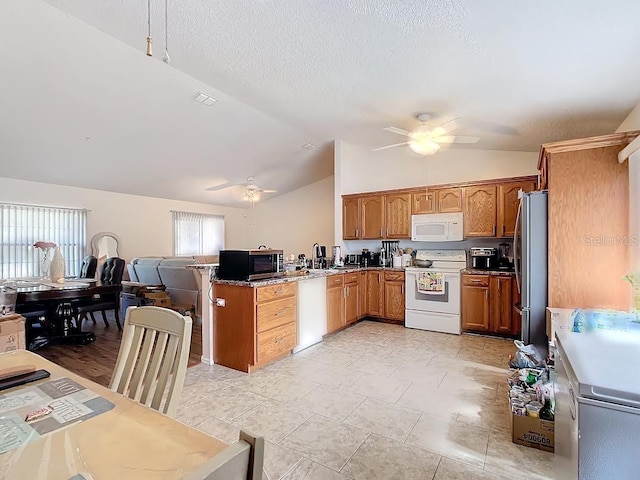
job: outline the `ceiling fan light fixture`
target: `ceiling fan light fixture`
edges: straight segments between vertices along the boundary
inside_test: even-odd
[[[425,136],[416,136],[415,138],[411,138],[408,143],[410,149],[416,153],[423,155],[432,155],[436,153],[440,149],[440,145],[429,138]]]

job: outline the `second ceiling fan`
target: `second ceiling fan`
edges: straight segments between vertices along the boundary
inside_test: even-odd
[[[401,146],[408,145],[411,150],[422,155],[431,155],[436,153],[440,148],[440,144],[451,144],[455,143],[464,144],[478,143],[479,137],[447,135],[460,126],[457,118],[446,122],[434,128],[429,128],[427,123],[430,118],[429,114],[423,113],[416,116],[421,123],[418,127],[411,131],[406,130],[394,127],[386,127],[384,130],[408,137],[407,141],[375,148],[374,151],[378,151]]]

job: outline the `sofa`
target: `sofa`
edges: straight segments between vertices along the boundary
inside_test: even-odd
[[[130,281],[140,284],[152,286],[164,286],[164,290],[168,293],[173,304],[194,306],[197,317],[201,316],[201,307],[200,302],[202,293],[201,276],[198,271],[186,268],[188,265],[217,262],[217,257],[209,256],[193,257],[143,257],[133,259],[127,266]]]

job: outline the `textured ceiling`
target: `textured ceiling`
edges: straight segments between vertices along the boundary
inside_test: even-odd
[[[0,36],[5,46],[3,70],[9,73],[8,87],[0,91],[0,103],[11,115],[0,118],[0,139],[22,163],[2,175],[59,183],[72,182],[98,188],[216,203],[232,202],[230,191],[205,192],[207,186],[252,175],[262,187],[287,191],[332,173],[331,140],[340,139],[373,147],[402,140],[399,136],[382,131],[382,126],[414,127],[416,112],[433,112],[436,122],[461,115],[465,123],[456,133],[481,136],[481,141],[470,148],[537,151],[542,142],[613,132],[640,98],[640,28],[640,1],[547,0],[532,2],[453,0],[364,0],[360,1],[238,0],[232,1],[168,0],[170,67],[161,62],[164,39],[164,1],[152,0],[152,29],[155,57],[144,57],[148,4],[123,0],[9,0],[0,5]],[[31,167],[52,154],[75,168],[59,175]],[[200,89],[220,99],[213,107],[205,107],[189,100]],[[123,167],[130,170],[130,176],[118,170],[118,188],[108,172]],[[307,141],[321,146],[310,152],[299,148]],[[134,180],[142,174],[150,177],[141,185]],[[104,172],[96,177],[96,165]]]

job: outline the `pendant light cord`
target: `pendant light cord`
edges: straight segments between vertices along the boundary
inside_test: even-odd
[[[148,0],[148,36],[151,37],[151,0]]]
[[[165,52],[168,52],[168,0],[165,0]]]

